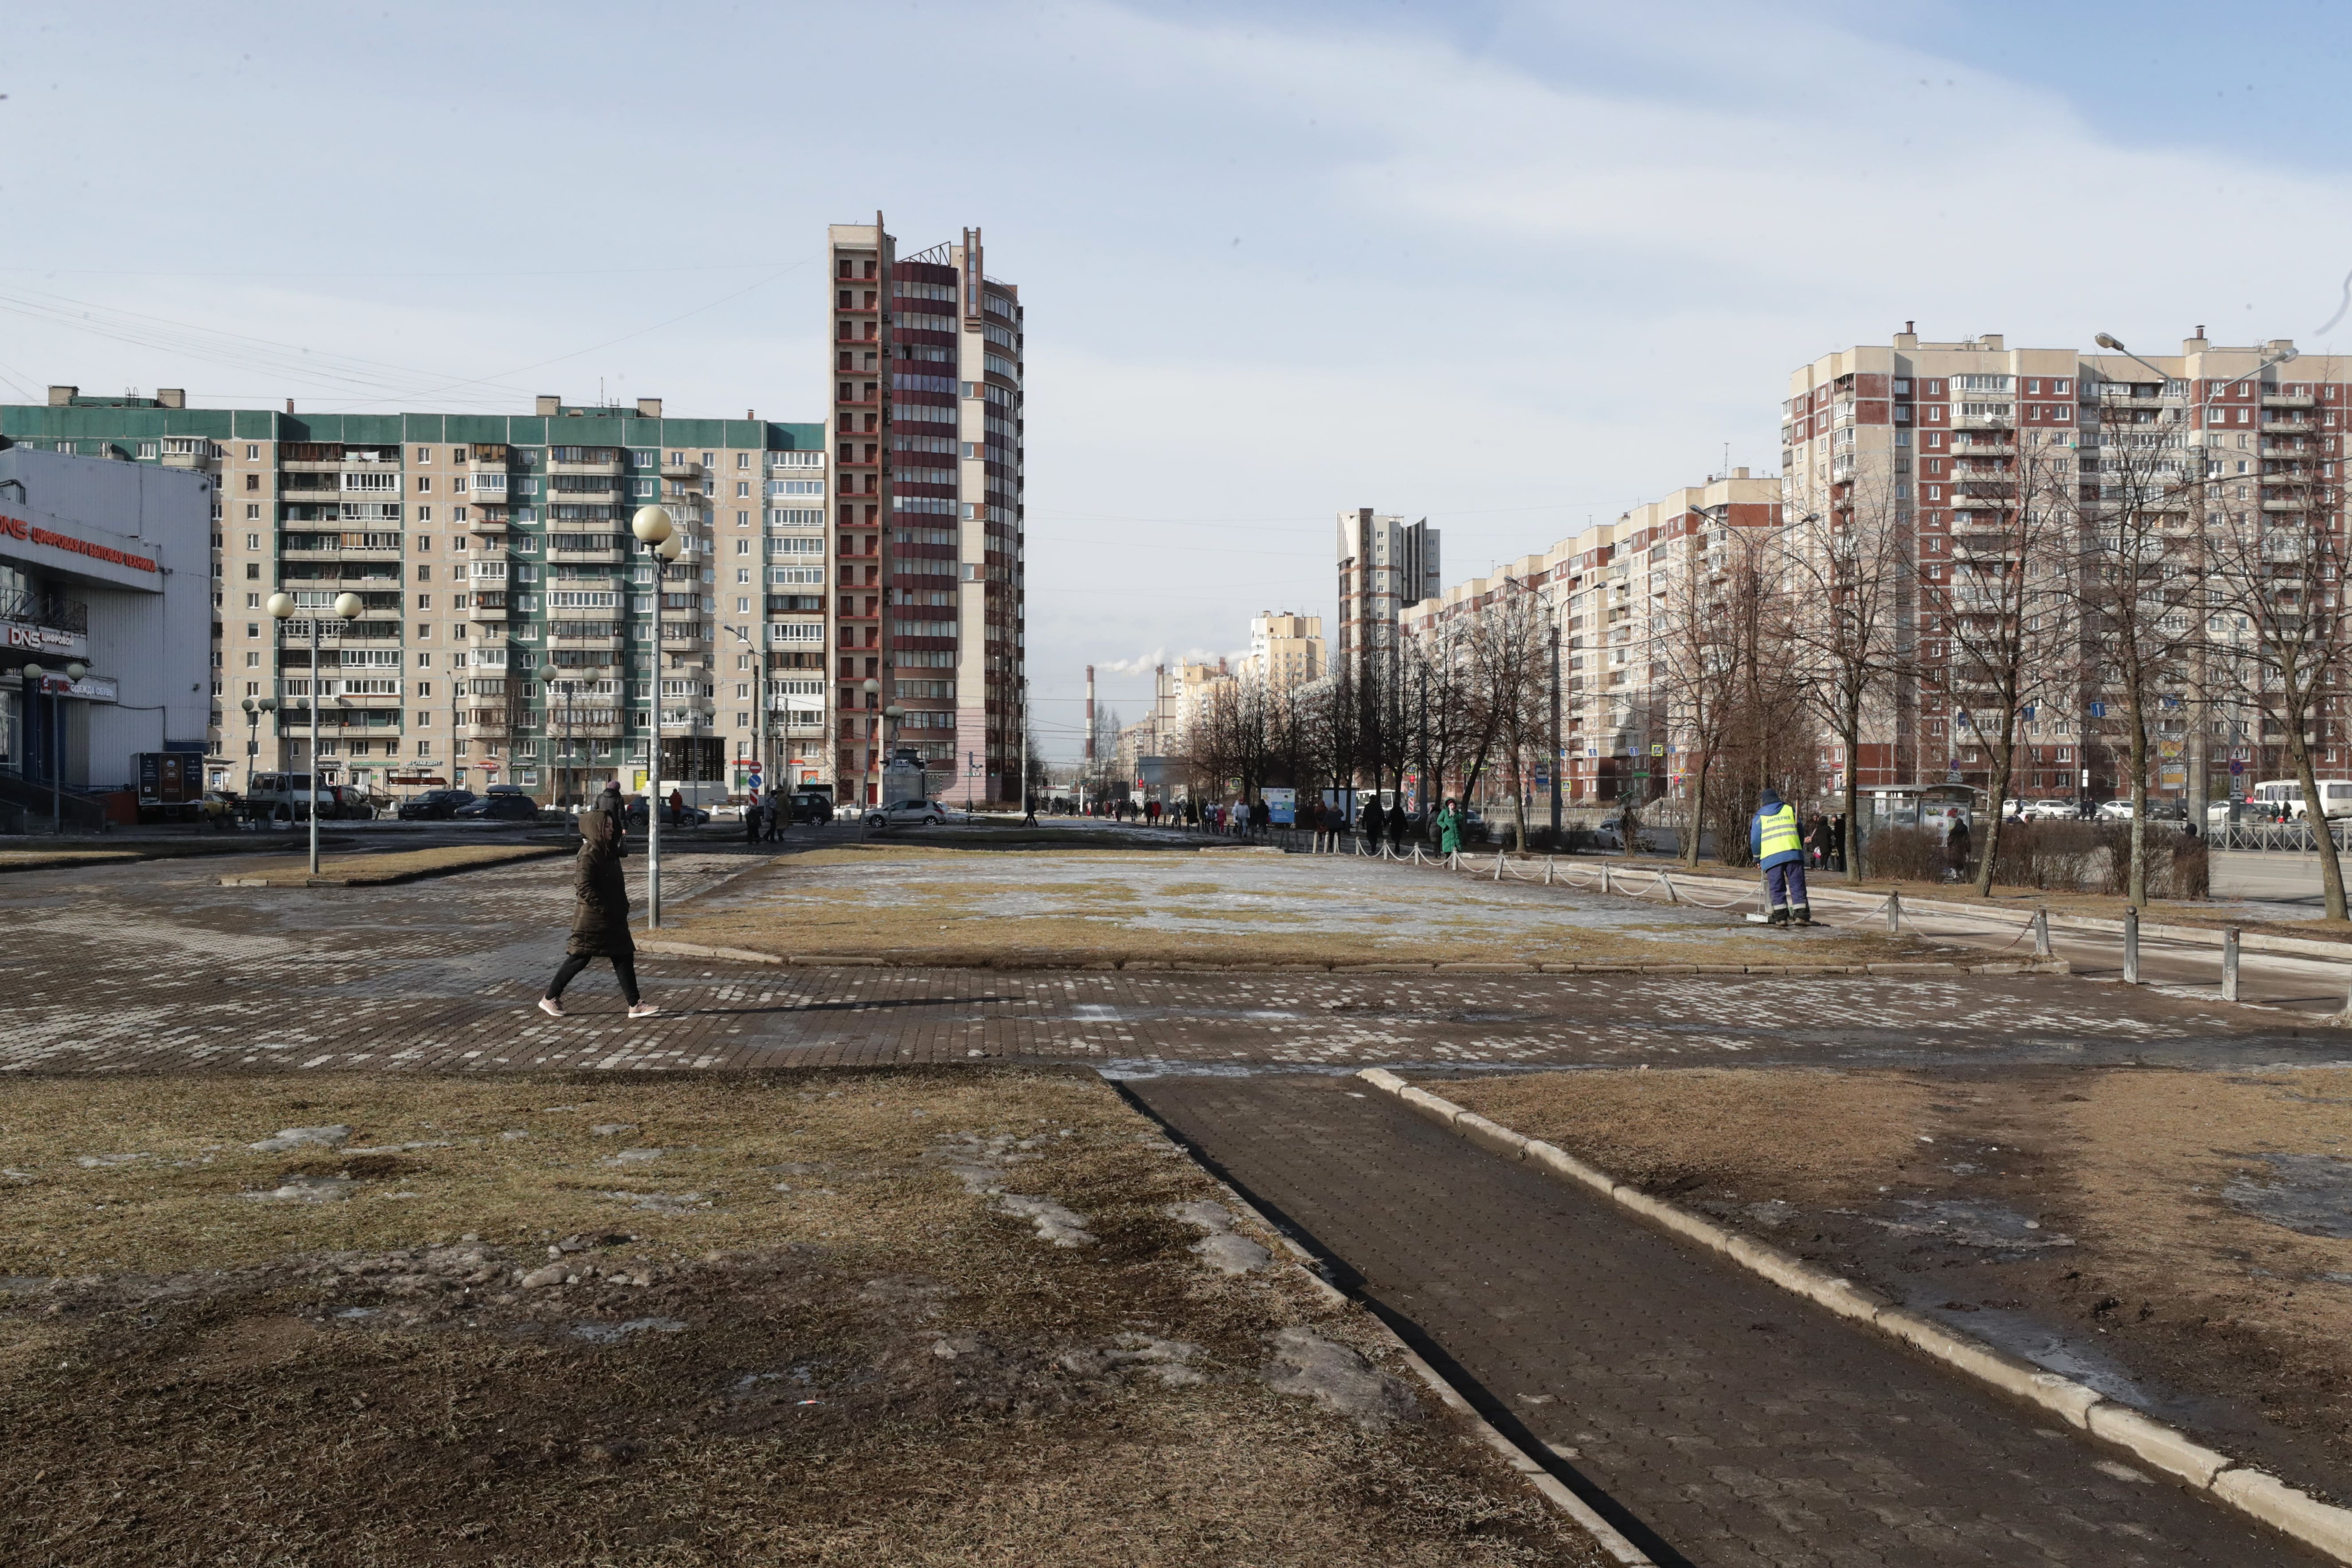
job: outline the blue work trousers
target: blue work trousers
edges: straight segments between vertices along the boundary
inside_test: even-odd
[[[1809,907],[1803,861],[1800,858],[1765,868],[1764,871],[1768,906],[1773,910]]]

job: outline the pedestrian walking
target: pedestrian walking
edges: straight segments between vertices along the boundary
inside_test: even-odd
[[[566,986],[597,956],[611,960],[632,1019],[654,1016],[660,1009],[641,1000],[634,968],[635,949],[629,928],[629,907],[625,872],[622,804],[617,783],[604,790],[596,807],[580,815],[582,842],[574,869],[575,914],[564,958],[539,1004],[541,1011],[555,1018],[566,1016],[561,1001]]]
[[[784,829],[791,822],[791,802],[779,786],[772,786],[768,793],[765,815],[765,841],[771,844],[780,842]]]
[[[1965,878],[1971,847],[1971,835],[1966,817],[1956,814],[1946,844],[1948,865],[1947,880],[1958,881]]]
[[[668,805],[672,826],[682,825],[685,805],[681,791],[674,787],[668,798]]]
[[[742,818],[745,828],[747,844],[757,847],[761,841],[765,813],[761,796],[755,791],[742,806]]]
[[[1462,816],[1455,800],[1447,796],[1435,821],[1439,836],[1439,849],[1441,854],[1450,857],[1459,853],[1462,846]]]
[[[1805,839],[1809,865],[1813,870],[1826,869],[1830,852],[1828,818],[1817,812],[1809,821]]]
[[[1830,869],[1842,874],[1846,871],[1846,842],[1847,818],[1842,814],[1833,814],[1830,818]]]
[[[1783,803],[1776,791],[1769,785],[1761,792],[1759,807],[1750,823],[1751,853],[1756,855],[1763,870],[1769,923],[1775,925],[1811,925],[1811,921],[1805,881],[1804,855],[1794,808]]]

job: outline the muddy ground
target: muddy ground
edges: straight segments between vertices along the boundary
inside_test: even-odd
[[[2216,1447],[2340,1501],[2352,1495],[2352,1070],[2292,1069],[2234,1075],[2150,1068],[2050,1068],[1953,1072],[1619,1070],[1444,1081],[1439,1091],[1528,1136],[1548,1139],[1627,1180],[1731,1224],[2200,1434]]]
[[[1358,1312],[1332,1305],[1200,1171],[1090,1075],[966,1070],[475,1080],[356,1077],[0,1079],[0,1560],[37,1564],[1053,1563],[1589,1564],[1590,1546],[1429,1402]]]
[[[1093,851],[984,855],[896,844],[839,847],[785,857],[694,903],[665,936],[793,956],[835,954],[895,957],[906,962],[1127,962],[1359,963],[1473,961],[1847,963],[1926,955],[1868,931],[1769,931],[1731,912],[1651,902],[1345,856],[1288,856],[1271,849],[1224,848],[1201,853]],[[1540,879],[1538,862],[1521,864],[1519,873]]]

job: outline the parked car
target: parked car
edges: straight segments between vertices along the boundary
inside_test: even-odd
[[[528,822],[537,822],[539,815],[538,804],[529,795],[518,794],[492,794],[458,808],[455,814],[456,820]]]
[[[235,793],[223,790],[208,790],[204,794],[201,803],[201,819],[217,828],[226,829],[242,814],[239,797]]]
[[[2022,815],[2027,820],[2069,820],[2078,818],[2080,812],[2075,803],[2070,799],[2044,797],[2029,800],[2023,803]]]
[[[255,819],[289,818],[297,821],[308,820],[311,805],[312,779],[310,773],[268,773],[256,774],[240,807],[246,816]],[[346,815],[346,785],[321,784],[317,792],[319,815],[323,821]]]
[[[689,805],[685,807],[682,817],[673,815],[666,804],[663,809],[663,826],[700,826],[710,821],[710,814],[706,810]],[[629,827],[641,829],[646,826],[647,818],[645,796],[630,797],[625,819]]]
[[[455,816],[460,809],[474,803],[478,797],[470,791],[460,788],[432,789],[402,804],[396,815],[400,820],[445,820]]]
[[[933,800],[915,799],[893,803],[866,812],[866,820],[869,828],[905,826],[932,826],[943,824],[949,820],[949,810],[943,804]]]
[[[801,792],[790,796],[791,820],[796,823],[804,822],[821,825],[830,824],[834,818],[834,806],[830,795],[809,792]]]

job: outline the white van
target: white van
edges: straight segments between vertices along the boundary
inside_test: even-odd
[[[2307,805],[2300,781],[2291,779],[2259,782],[2247,797],[2256,815],[2276,820],[2300,821],[2305,819]],[[2325,816],[2330,819],[2352,817],[2352,780],[2322,778],[2314,780],[2321,794]]]

